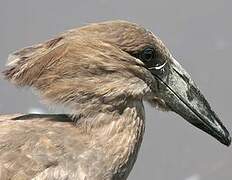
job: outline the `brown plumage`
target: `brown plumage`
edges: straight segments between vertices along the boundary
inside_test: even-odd
[[[211,109],[209,105],[183,68],[177,63],[163,43],[152,33],[140,26],[126,21],[110,21],[90,25],[68,31],[44,43],[22,49],[9,56],[9,62],[4,73],[5,77],[18,86],[29,86],[38,91],[43,100],[50,104],[57,104],[69,109],[69,113],[75,121],[75,125],[66,117],[39,115],[31,119],[26,116],[22,116],[13,120],[8,117],[2,117],[0,128],[0,179],[51,179],[106,180],[126,179],[135,162],[144,132],[144,116],[143,99],[165,110],[171,110],[176,112],[194,125],[210,134],[226,145],[230,144],[230,138],[227,131]]]

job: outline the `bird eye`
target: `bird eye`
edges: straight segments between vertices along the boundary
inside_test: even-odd
[[[141,60],[148,62],[152,60],[154,57],[155,52],[153,48],[151,47],[146,47],[141,53]]]

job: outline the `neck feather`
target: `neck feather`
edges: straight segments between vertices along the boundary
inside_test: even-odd
[[[114,168],[109,171],[117,172],[116,179],[123,179],[127,177],[135,162],[142,141],[144,130],[145,123],[144,122],[144,109],[143,105],[142,100],[137,100],[131,99],[127,100],[125,104],[117,108],[111,112],[100,113],[95,117],[94,121],[90,119],[82,119],[78,125],[83,127],[80,128],[87,130],[89,134],[93,137],[93,147],[100,149],[105,155],[105,161],[110,163],[108,166]]]

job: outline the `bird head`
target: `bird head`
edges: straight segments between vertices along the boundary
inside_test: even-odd
[[[207,101],[189,75],[175,59],[159,38],[149,31],[139,25],[123,21],[111,21],[88,25],[80,28],[71,30],[61,35],[57,38],[50,40],[44,43],[17,51],[10,56],[10,61],[8,68],[5,72],[6,77],[19,85],[29,85],[40,91],[42,97],[56,103],[65,104],[76,110],[83,112],[89,116],[95,112],[113,111],[115,107],[122,106],[126,102],[128,98],[144,100],[165,110],[169,110],[177,113],[193,125],[209,134],[225,145],[230,145],[231,140],[229,133],[212,109]]]

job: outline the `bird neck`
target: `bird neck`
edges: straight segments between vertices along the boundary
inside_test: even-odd
[[[114,111],[110,113],[101,113],[96,116],[94,122],[91,127],[85,127],[90,130],[88,132],[93,139],[94,147],[100,149],[106,156],[106,161],[112,163],[109,167],[113,167],[112,171],[117,172],[117,179],[124,179],[129,173],[132,168],[137,156],[138,151],[142,141],[143,137],[145,123],[144,122],[145,117],[144,114],[144,108],[142,100],[127,100],[125,104],[119,107],[115,107]]]

